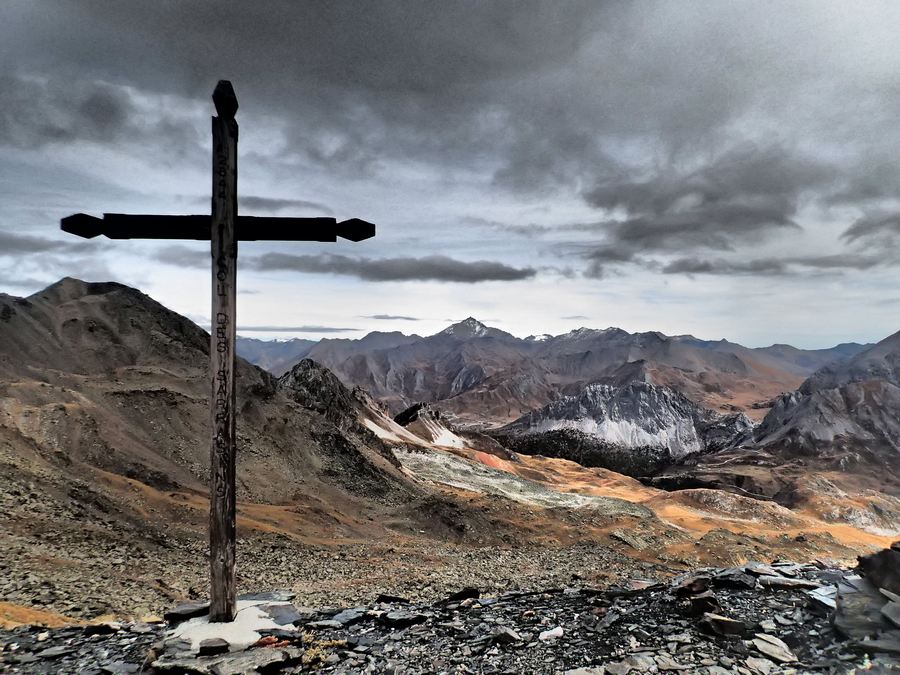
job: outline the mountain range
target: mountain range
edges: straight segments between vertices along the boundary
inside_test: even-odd
[[[632,333],[616,328],[599,329],[581,328],[562,335],[519,338],[484,324],[471,317],[429,337],[373,332],[360,339],[324,339],[312,345],[299,341],[269,343],[240,341],[237,350],[261,366],[267,362],[277,375],[291,365],[286,360],[273,364],[273,354],[294,353],[298,358],[310,358],[331,369],[346,385],[363,387],[395,413],[417,402],[440,403],[443,410],[462,424],[495,427],[505,425],[563,395],[578,395],[586,384],[622,385],[635,380],[672,388],[703,407],[722,412],[742,412],[759,421],[777,396],[796,389],[808,375],[825,365],[851,357],[866,347],[852,342],[821,350],[801,350],[784,344],[754,349],[726,341],[707,341],[688,336],[667,336],[658,332]]]
[[[897,336],[867,348],[841,347],[826,353],[848,359],[819,369],[795,390],[779,396],[761,425],[724,405],[714,409],[695,399],[707,363],[719,382],[735,370],[746,376],[727,381],[768,391],[759,364],[778,362],[794,377],[828,357],[785,348],[753,350],[681,337],[583,329],[562,336],[520,339],[469,319],[430,337],[377,334],[362,340],[323,340],[279,376],[239,358],[237,363],[238,437],[237,479],[243,584],[271,584],[273,563],[293,570],[320,545],[362,546],[357,562],[380,580],[394,574],[379,561],[408,566],[409,550],[424,566],[461,559],[452,543],[480,546],[589,544],[693,565],[760,550],[785,551],[800,547],[849,555],[867,545],[883,545],[900,518],[896,473]],[[68,278],[25,298],[0,294],[0,569],[22,589],[33,579],[82,595],[85,583],[95,584],[99,604],[60,608],[84,617],[141,606],[154,612],[177,596],[192,595],[206,574],[204,535],[209,472],[208,333],[136,289],[114,283],[90,283]],[[391,375],[372,389],[346,378],[355,369]],[[501,391],[518,391],[526,380],[535,385],[492,419]],[[347,365],[332,372],[323,362],[331,359]],[[326,566],[338,565],[338,553],[323,559]],[[385,385],[396,382],[405,386],[391,395]],[[413,399],[430,391],[433,401]]]

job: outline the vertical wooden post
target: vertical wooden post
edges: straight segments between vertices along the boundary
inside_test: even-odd
[[[235,464],[235,338],[237,242],[235,232],[237,213],[237,154],[238,126],[234,118],[238,105],[231,83],[223,80],[218,83],[212,96],[218,115],[212,118],[212,135],[213,139],[211,237],[212,271],[212,308],[210,357],[212,438],[210,462],[211,471],[210,490],[210,622],[233,621],[235,608],[235,549],[236,527]]]

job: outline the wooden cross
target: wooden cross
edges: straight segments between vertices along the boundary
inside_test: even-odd
[[[333,242],[339,237],[357,242],[375,236],[375,225],[355,218],[341,222],[326,217],[294,218],[237,216],[237,153],[238,127],[235,117],[238,104],[231,82],[223,80],[218,82],[212,97],[217,113],[212,119],[212,216],[131,215],[105,213],[102,219],[80,213],[61,219],[61,229],[69,233],[88,238],[103,235],[112,239],[190,239],[211,241],[212,265],[212,300],[210,361],[212,442],[211,447],[210,514],[210,622],[233,621],[235,605],[235,398],[236,266],[238,241],[279,240]]]

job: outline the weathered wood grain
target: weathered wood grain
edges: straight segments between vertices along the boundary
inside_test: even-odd
[[[213,169],[211,235],[212,273],[212,307],[210,361],[211,393],[211,425],[212,433],[210,463],[211,471],[210,494],[210,622],[233,621],[235,606],[235,529],[236,515],[235,470],[236,455],[235,394],[236,278],[237,242],[235,229],[237,213],[237,156],[238,126],[233,116],[238,104],[222,108],[216,98],[221,86],[220,82],[213,97],[220,115],[212,118],[213,152]]]

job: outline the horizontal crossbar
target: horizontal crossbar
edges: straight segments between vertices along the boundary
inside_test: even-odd
[[[211,240],[211,215],[140,215],[105,213],[102,219],[78,212],[61,220],[61,230],[84,238],[93,238],[101,235],[111,239],[158,239]],[[357,218],[340,222],[328,217],[311,217],[307,218],[243,216],[239,215],[236,220],[236,239],[240,241],[261,241],[265,240],[335,242],[338,237],[356,242],[375,237],[375,225]]]

